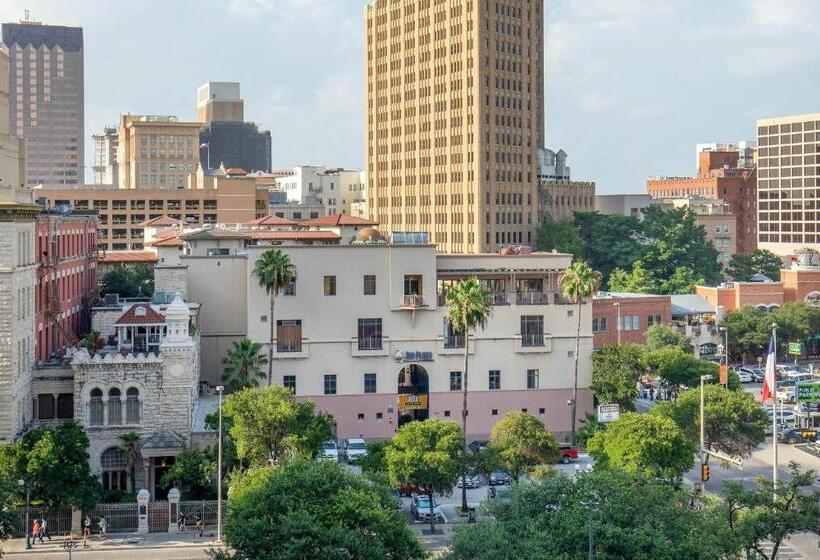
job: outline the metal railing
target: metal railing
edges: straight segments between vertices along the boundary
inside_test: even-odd
[[[464,348],[465,344],[465,337],[462,335],[450,335],[444,337],[444,348]]]
[[[550,294],[542,292],[518,292],[516,295],[516,305],[545,305],[549,304]]]
[[[522,334],[522,347],[533,347],[544,346],[544,339],[543,334]]]
[[[486,292],[490,297],[490,301],[491,305],[495,306],[510,305],[509,298],[509,294],[505,292]]]
[[[403,297],[403,306],[408,307],[420,307],[424,305],[424,299],[423,295],[419,294],[404,294]]]
[[[302,343],[301,339],[299,340],[282,340],[277,342],[277,352],[280,353],[302,352]]]
[[[358,338],[358,350],[382,350],[383,337],[369,337],[367,338]]]

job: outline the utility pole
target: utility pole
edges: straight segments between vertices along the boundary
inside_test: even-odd
[[[224,387],[221,385],[216,387],[219,396],[218,415],[218,451],[217,484],[217,542],[221,543],[222,539],[221,535],[222,513],[222,398]]]
[[[615,302],[614,305],[617,311],[617,321],[616,325],[617,329],[617,341],[619,345],[621,342],[621,321],[620,306],[620,302]]]
[[[588,512],[588,560],[594,560],[594,549],[595,547],[594,542],[593,509],[599,506],[599,502],[594,500],[588,500],[590,501],[580,502],[582,506],[586,507]]]
[[[773,475],[772,479],[775,499],[777,498],[777,490],[778,476],[777,472],[778,466],[778,450],[777,417],[777,407],[778,403],[777,392],[776,368],[777,362],[777,340],[776,335],[777,327],[777,323],[772,323],[773,357],[773,364],[772,366],[774,370],[772,378],[774,387],[771,388],[774,398],[774,407],[772,411],[773,437]]]
[[[705,480],[703,480],[706,462],[708,457],[705,446],[705,426],[704,385],[705,381],[712,379],[712,375],[702,375],[700,378],[700,444],[701,466],[701,481],[700,490],[701,494],[704,492]]]

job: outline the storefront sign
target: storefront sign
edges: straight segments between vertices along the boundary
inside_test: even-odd
[[[798,342],[788,342],[788,355],[799,356],[803,355],[802,348],[802,343]]]
[[[399,351],[394,354],[395,361],[400,363],[407,362],[416,362],[433,361],[433,352],[419,351]]]
[[[615,421],[619,419],[620,412],[620,408],[618,404],[609,404],[605,405],[598,405],[598,421],[604,423],[611,422]]]
[[[406,395],[399,395],[398,402],[398,407],[400,411],[419,410],[425,410],[428,406],[428,394],[408,394]]]
[[[815,382],[813,383],[800,383],[796,389],[796,398],[799,403],[811,403],[820,402],[820,382]]]
[[[719,383],[722,385],[728,385],[728,365],[719,365]]]
[[[816,307],[820,306],[820,292],[814,291],[807,294],[804,299],[806,304],[810,306]]]

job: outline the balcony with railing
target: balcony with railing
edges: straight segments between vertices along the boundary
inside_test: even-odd
[[[351,352],[352,356],[360,357],[371,356],[387,356],[390,352],[390,344],[389,337],[383,336],[370,336],[366,337],[353,337],[351,341]]]
[[[378,350],[382,350],[383,346],[383,341],[382,337],[369,337],[365,338],[358,338],[358,349],[366,351]]]
[[[464,348],[465,344],[465,337],[462,335],[445,335],[443,339],[444,348],[449,349]]]
[[[490,304],[493,306],[503,306],[510,305],[510,294],[505,292],[484,292],[489,296],[490,300]]]
[[[412,308],[426,307],[424,296],[421,294],[404,294],[402,297],[401,307],[414,309]]]
[[[550,295],[552,294],[541,292],[519,292],[515,294],[516,300],[516,305],[546,305],[550,303]]]
[[[523,347],[531,347],[544,346],[544,338],[543,333],[529,333],[525,334],[522,334],[521,343]]]

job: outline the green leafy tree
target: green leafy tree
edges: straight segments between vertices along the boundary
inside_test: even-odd
[[[102,276],[101,282],[102,286],[101,295],[112,294],[117,294],[122,298],[149,298],[153,296],[154,290],[154,280],[153,267],[146,264],[119,264]]]
[[[810,318],[809,307],[803,302],[787,303],[778,309],[774,314],[768,313],[768,321],[769,332],[771,332],[771,322],[777,323],[778,339],[784,343],[802,341],[811,334],[818,334],[810,331],[811,323]]]
[[[251,466],[270,464],[292,456],[315,457],[324,441],[333,438],[333,420],[331,416],[317,413],[314,402],[295,400],[291,391],[282,387],[269,386],[261,389],[249,388],[241,390],[228,396],[223,405],[223,419],[228,421],[228,433],[235,445],[239,458],[247,461]]]
[[[574,376],[571,409],[571,445],[576,445],[577,396],[580,353],[580,343],[581,313],[583,301],[589,301],[598,290],[601,284],[601,274],[593,269],[584,261],[575,261],[561,273],[559,280],[560,288],[564,297],[577,306],[577,325],[574,358]]]
[[[275,336],[275,325],[274,314],[276,297],[289,285],[297,280],[297,272],[295,267],[291,262],[289,256],[278,249],[272,249],[264,252],[255,263],[252,274],[257,280],[260,286],[264,288],[270,297],[269,333],[268,358],[268,385],[272,384],[273,348]]]
[[[641,223],[637,218],[631,216],[613,215],[605,215],[594,212],[580,212],[575,214],[574,225],[584,244],[584,251],[582,258],[587,261],[593,269],[600,271],[605,281],[609,280],[611,272],[615,269],[630,270],[634,262],[639,259],[645,250],[641,240],[642,236]]]
[[[0,448],[0,473],[4,473],[10,481],[24,480],[31,492],[32,500],[39,501],[49,507],[71,506],[88,512],[95,506],[101,493],[101,487],[96,477],[91,474],[88,462],[89,458],[87,451],[89,443],[88,437],[81,426],[73,422],[66,422],[53,427],[40,428],[29,432],[18,442]],[[22,489],[17,488],[18,501],[22,501],[24,497]]]
[[[619,419],[609,424],[606,430],[596,433],[589,441],[587,447],[597,466],[605,468],[618,468],[630,473],[648,478],[654,478],[676,481],[693,466],[696,447],[683,431],[671,418],[658,414],[637,414],[632,412],[621,415]]]
[[[744,362],[749,362],[751,356],[761,356],[766,350],[771,333],[772,316],[747,305],[730,311],[726,314],[720,326],[727,328],[730,335],[729,343],[731,353],[740,354]]]
[[[649,274],[639,260],[634,262],[631,271],[626,271],[620,268],[613,269],[608,282],[609,290],[615,292],[638,293],[651,293],[655,287]]]
[[[642,346],[634,344],[615,344],[606,346],[593,352],[593,373],[590,388],[600,404],[619,404],[622,410],[627,411],[634,410],[634,400],[636,396],[638,381],[645,372],[643,360],[644,350]]]
[[[581,426],[578,430],[577,435],[577,442],[579,446],[585,447],[587,444],[590,438],[600,431],[606,429],[606,424],[598,421],[597,414],[593,413],[587,413],[581,422]]]
[[[660,279],[656,284],[656,292],[660,294],[689,294],[694,293],[695,287],[706,283],[704,276],[698,273],[693,269],[686,266],[681,266],[676,268],[670,277]]]
[[[660,350],[668,347],[678,348],[689,354],[693,354],[694,350],[691,337],[682,333],[670,326],[659,324],[655,324],[648,327],[645,334],[646,340],[646,349],[650,351]]]
[[[191,449],[184,451],[177,456],[174,464],[163,475],[160,480],[161,486],[165,488],[175,487],[179,489],[184,499],[213,499],[216,495],[215,482],[213,478],[214,471],[206,455],[199,451]]]
[[[820,535],[820,492],[814,488],[818,478],[813,470],[804,470],[793,461],[789,466],[791,477],[775,487],[772,482],[763,477],[758,478],[756,489],[748,490],[739,482],[728,482],[724,484],[727,492],[725,507],[730,526],[742,542],[742,547],[746,558],[760,560],[776,560],[784,541],[794,534],[800,532],[811,532]],[[768,542],[771,547],[771,551],[765,546]]]
[[[535,417],[525,412],[509,412],[492,428],[490,445],[497,453],[501,467],[509,473],[514,480],[518,481],[520,476],[539,464],[549,464],[557,462],[559,458],[559,445],[553,434],[547,430],[542,422]]]
[[[223,367],[222,379],[233,392],[244,388],[258,386],[260,380],[265,378],[264,366],[268,364],[268,360],[262,352],[262,345],[254,342],[247,337],[237,342],[233,342],[232,348],[228,351],[222,361]]]
[[[537,233],[536,245],[537,250],[547,252],[556,251],[560,253],[568,253],[579,257],[583,254],[584,246],[582,241],[572,224],[565,222],[558,222],[547,219],[541,223]]]
[[[431,532],[435,531],[435,519],[433,513],[433,493],[449,493],[463,470],[461,428],[455,422],[430,419],[423,421],[410,422],[400,428],[385,451],[388,476],[390,483],[396,486],[412,484],[425,489],[429,497],[430,519]]]
[[[373,441],[366,444],[367,453],[357,458],[356,463],[362,470],[362,474],[371,480],[380,483],[387,483],[387,469],[385,452],[390,441]]]
[[[677,388],[683,385],[691,388],[699,384],[702,375],[712,375],[714,380],[718,378],[719,368],[717,364],[701,360],[676,347],[669,347],[645,353],[644,361],[649,371],[662,378],[668,385]]]
[[[757,446],[765,440],[765,429],[769,422],[768,416],[751,393],[743,391],[732,391],[714,382],[704,387],[705,446],[709,449],[716,450],[732,456],[744,458],[749,457]],[[677,425],[684,429],[690,441],[699,446],[700,430],[700,388],[694,388],[680,394],[675,402],[667,402],[659,403],[652,412],[664,415],[675,421]]]
[[[12,527],[14,527],[18,518],[12,510],[14,503],[15,482],[9,478],[0,474],[0,542],[7,540],[12,537]],[[0,558],[3,554],[2,548],[0,548]]]
[[[129,432],[119,436],[120,444],[120,448],[124,453],[129,474],[130,486],[132,492],[136,492],[135,468],[140,455],[139,450],[140,436],[134,432]]]
[[[756,249],[750,255],[734,254],[731,258],[725,270],[726,274],[736,281],[741,282],[748,282],[755,274],[762,274],[774,281],[779,281],[780,277],[780,271],[783,265],[781,259],[776,255],[768,250]]]
[[[739,545],[718,502],[704,499],[702,507],[692,508],[697,499],[688,489],[675,487],[658,480],[646,480],[618,470],[598,470],[571,478],[564,475],[547,477],[538,482],[513,486],[510,501],[489,500],[484,507],[488,516],[475,524],[464,524],[456,527],[451,548],[443,557],[447,560],[486,560],[533,559],[586,560],[590,516],[595,540],[595,559],[610,560],[709,560],[734,557],[739,550]]]
[[[95,353],[105,346],[105,339],[101,335],[99,331],[91,331],[84,336],[81,342],[82,347],[87,349],[91,354]]]
[[[229,505],[224,527],[225,540],[232,552],[222,557],[237,560],[259,560],[323,559],[334,560],[362,559],[385,560],[420,560],[426,558],[426,552],[404,517],[392,507],[390,497],[382,487],[372,485],[362,477],[348,472],[336,463],[297,460],[275,469],[257,468],[237,476],[231,483]]]
[[[466,466],[467,444],[467,425],[469,366],[469,350],[470,332],[474,334],[479,327],[484,328],[492,313],[492,306],[489,294],[483,291],[480,281],[475,277],[461,280],[454,284],[446,294],[445,299],[448,310],[448,318],[454,333],[463,335],[464,341],[462,387],[462,464]],[[462,490],[462,511],[467,511],[466,486]]]

